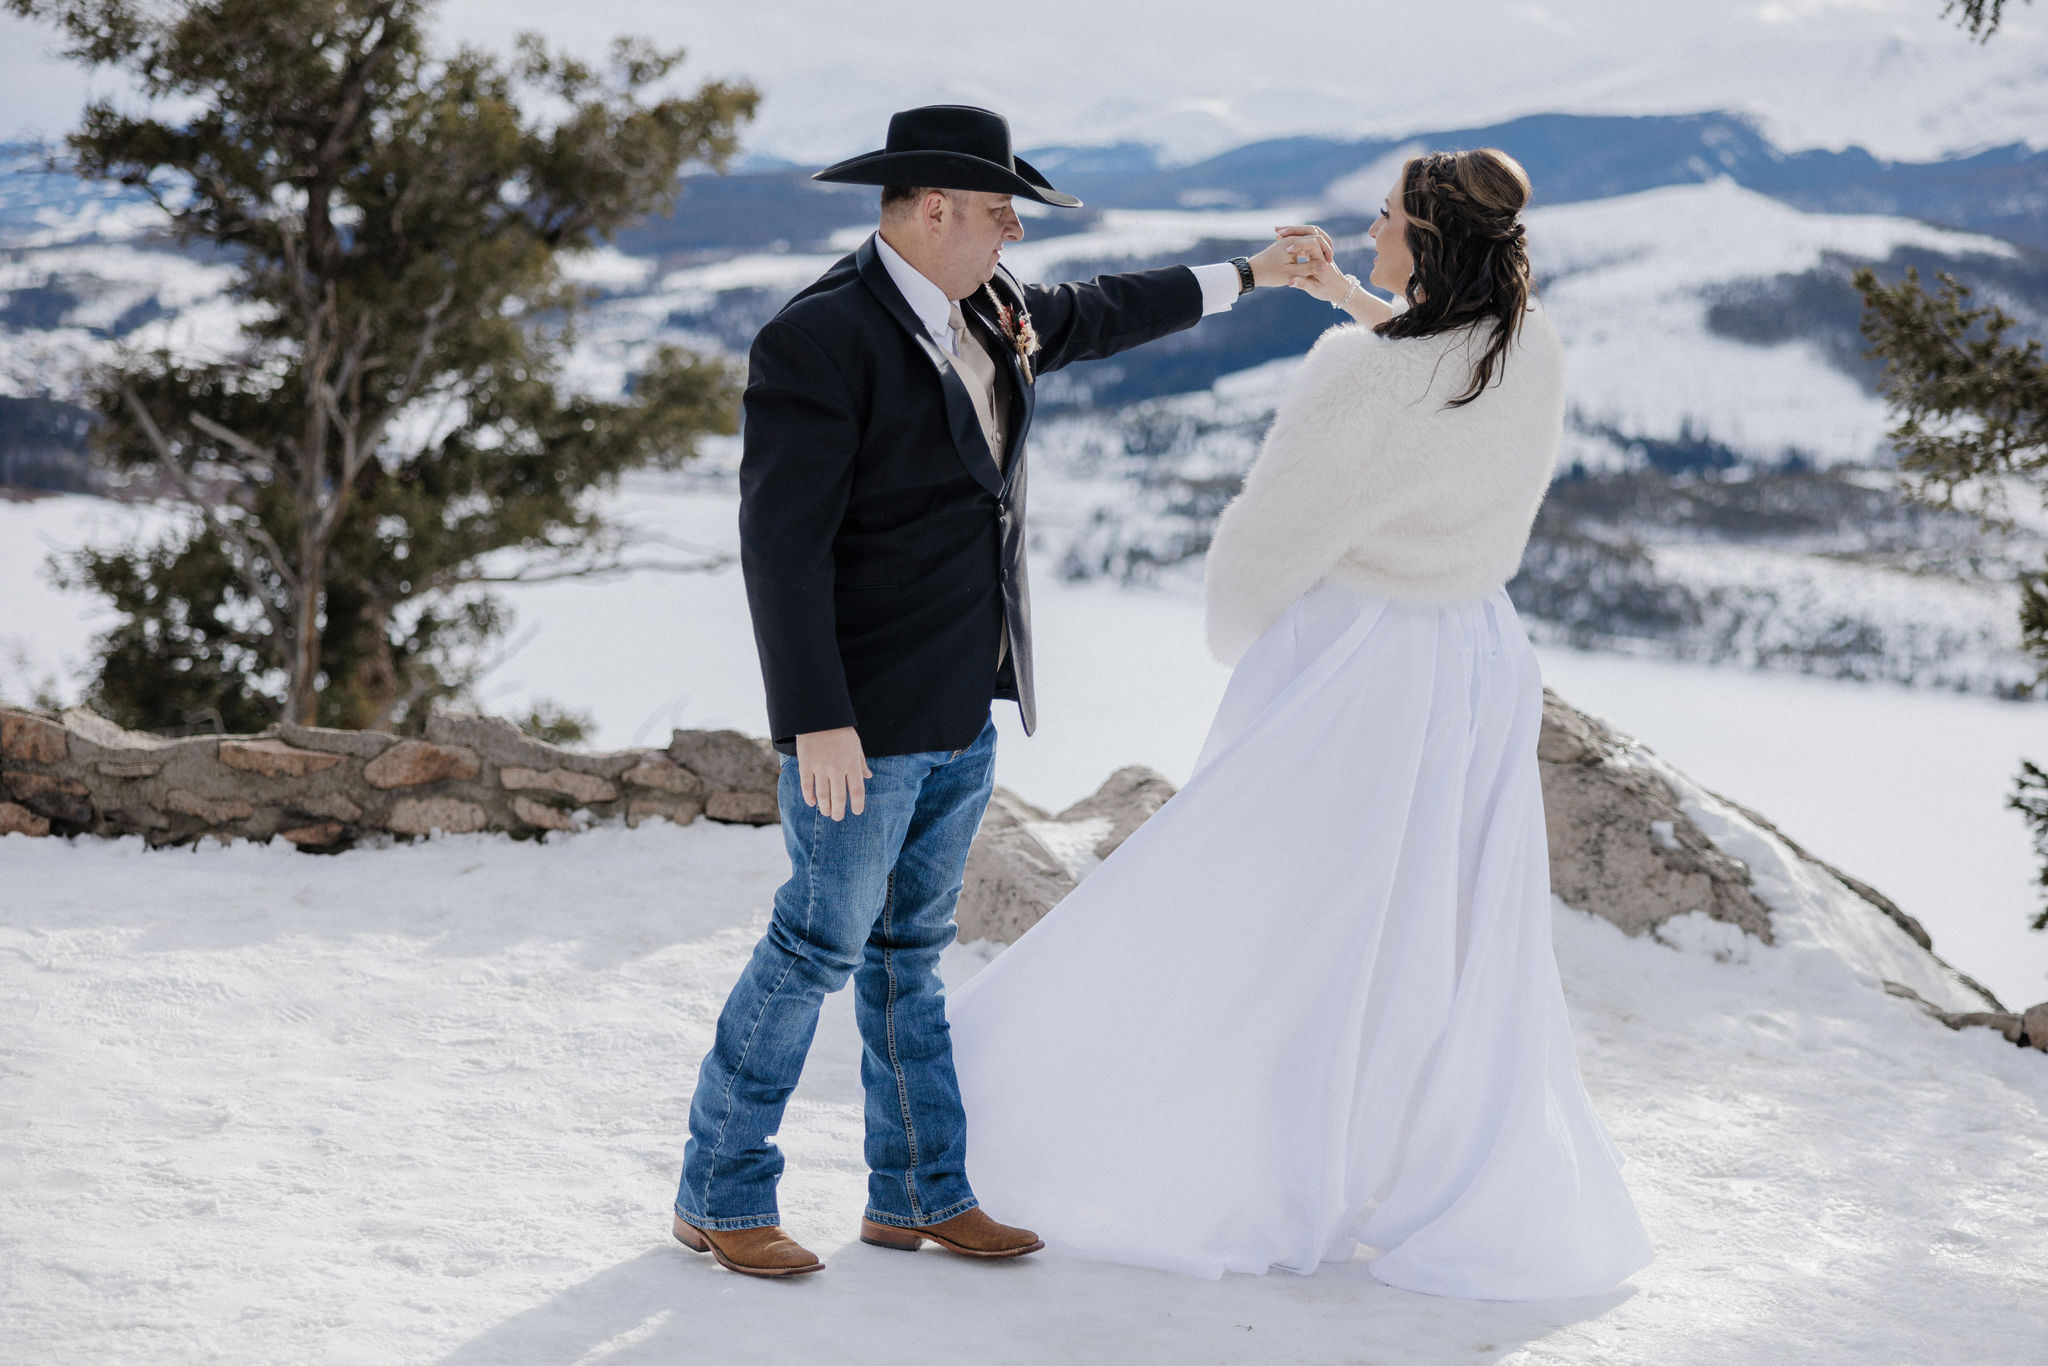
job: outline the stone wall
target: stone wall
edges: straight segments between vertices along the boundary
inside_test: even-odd
[[[503,720],[455,713],[430,717],[425,739],[282,724],[256,735],[167,738],[124,730],[82,708],[57,715],[0,707],[0,833],[140,835],[155,846],[205,839],[283,839],[312,852],[337,851],[372,833],[411,837],[443,832],[501,831],[523,836],[574,830],[591,820],[620,816],[631,826],[654,817],[684,825],[702,815],[719,822],[774,824],[779,758],[764,742],[733,731],[675,731],[668,747],[585,754],[534,740]]]

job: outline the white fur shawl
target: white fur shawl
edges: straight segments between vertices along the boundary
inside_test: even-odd
[[[1534,304],[1486,390],[1468,406],[1446,409],[1444,402],[1464,392],[1494,325],[1486,322],[1427,337],[1389,340],[1355,324],[1332,328],[1307,354],[1241,491],[1220,519],[1206,566],[1207,636],[1212,654],[1230,665],[1303,593],[1325,579],[1395,599],[1443,603],[1484,595],[1514,575],[1556,459],[1563,416],[1561,345],[1544,311]]]

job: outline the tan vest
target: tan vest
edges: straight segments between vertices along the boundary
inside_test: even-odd
[[[1005,470],[1009,383],[1006,368],[990,355],[981,336],[967,321],[958,301],[951,303],[949,322],[959,335],[958,368],[973,403],[980,426],[999,471]]]
[[[950,306],[949,323],[958,337],[958,369],[974,407],[979,424],[999,472],[1006,472],[1007,455],[1006,446],[1010,391],[1010,382],[1006,367],[990,356],[979,334],[967,322],[960,304],[955,300]],[[1006,621],[999,637],[998,665],[1007,655],[1007,625]]]

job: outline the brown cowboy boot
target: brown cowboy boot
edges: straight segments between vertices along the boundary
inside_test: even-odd
[[[954,1253],[970,1257],[994,1259],[1019,1257],[1043,1249],[1044,1243],[1028,1230],[1002,1225],[977,1207],[939,1223],[914,1227],[887,1225],[863,1218],[860,1238],[864,1243],[897,1250],[916,1251],[926,1239]]]
[[[792,1276],[822,1270],[823,1262],[774,1226],[727,1231],[699,1229],[677,1216],[672,1227],[676,1239],[694,1251],[709,1252],[720,1265],[740,1274],[768,1278]]]

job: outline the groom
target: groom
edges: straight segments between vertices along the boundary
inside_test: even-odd
[[[784,755],[778,799],[792,877],[777,890],[770,924],[724,1007],[694,1091],[674,1235],[738,1273],[779,1277],[821,1269],[818,1259],[780,1231],[775,1188],[783,1163],[773,1139],[813,1038],[822,998],[853,978],[863,1055],[868,1193],[862,1240],[909,1251],[927,1241],[968,1256],[1005,1259],[1038,1250],[1039,1240],[980,1211],[965,1172],[965,1129],[936,965],[951,939],[966,857],[991,792],[996,738],[990,700],[1016,700],[1027,735],[1036,724],[1024,532],[1027,434],[1039,375],[1185,329],[1257,285],[1280,285],[1325,263],[1316,237],[1285,237],[1249,260],[1103,276],[1088,284],[1024,285],[999,265],[1002,245],[1024,237],[1012,197],[1078,208],[1011,149],[1007,121],[982,108],[930,105],[893,116],[886,147],[817,172],[816,180],[883,186],[880,230],[788,303],[754,340],[745,398],[740,523],[742,561],[776,748]]]

